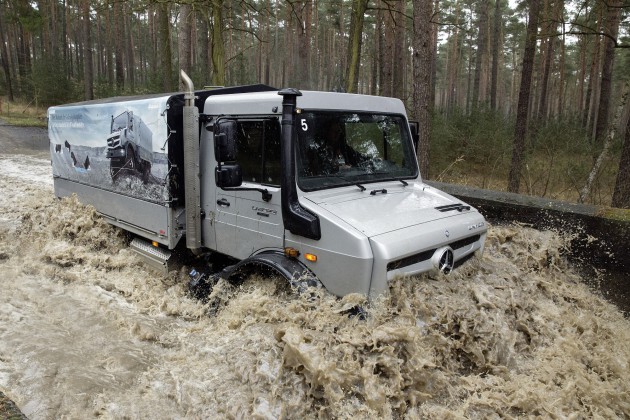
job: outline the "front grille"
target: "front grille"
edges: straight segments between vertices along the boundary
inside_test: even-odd
[[[428,250],[397,260],[388,263],[387,267],[387,271],[391,271],[409,266],[429,260],[438,248]],[[480,239],[480,235],[474,235],[448,244],[448,246],[454,250],[456,250],[472,244],[476,242]]]
[[[119,146],[120,142],[120,138],[119,136],[115,136],[115,137],[108,138],[107,141],[108,147],[112,148],[115,147]]]
[[[387,271],[392,271],[401,268],[416,264],[427,260],[431,258],[434,253],[435,253],[436,249],[433,249],[416,254],[394,261],[388,263],[387,267]]]
[[[480,235],[473,235],[475,236],[468,237],[449,244],[450,247],[454,250],[470,245],[476,242],[480,239]]]

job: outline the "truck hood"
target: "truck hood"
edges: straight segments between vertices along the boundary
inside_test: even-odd
[[[362,191],[356,186],[316,192],[308,195],[307,199],[320,206],[369,237],[391,232],[396,230],[466,213],[476,210],[469,207],[458,209],[436,209],[436,207],[461,205],[466,206],[463,202],[449,195],[424,184],[410,184],[406,186],[388,183],[388,185],[380,184],[366,184],[367,190]],[[371,191],[378,191],[372,196]]]

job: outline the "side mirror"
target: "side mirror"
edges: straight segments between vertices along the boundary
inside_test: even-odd
[[[241,168],[239,164],[230,164],[226,165],[222,165],[215,168],[215,180],[217,187],[222,188],[228,188],[237,187],[242,185],[242,173]]]
[[[237,127],[236,121],[232,120],[221,120],[216,124],[215,129],[214,143],[215,151],[215,156],[218,162],[228,162],[235,161],[237,157],[236,139]]]
[[[412,138],[416,152],[417,152],[418,145],[419,139],[419,122],[415,121],[409,121],[409,125],[411,132]]]

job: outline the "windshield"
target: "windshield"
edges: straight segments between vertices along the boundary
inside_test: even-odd
[[[128,121],[128,114],[129,113],[125,112],[112,119],[112,126],[111,131],[112,133],[116,131],[118,131],[127,127]]]
[[[409,136],[405,118],[401,116],[366,113],[303,112],[298,115],[297,133],[297,154],[298,184],[302,190],[308,191],[339,186],[417,177],[417,168],[414,151]]]

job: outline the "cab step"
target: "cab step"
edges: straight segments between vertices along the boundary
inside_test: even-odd
[[[151,268],[157,271],[161,274],[166,275],[170,271],[178,268],[179,265],[176,258],[174,258],[174,254],[169,250],[155,246],[150,242],[140,238],[134,238],[130,244],[130,248],[142,257],[143,261]]]

